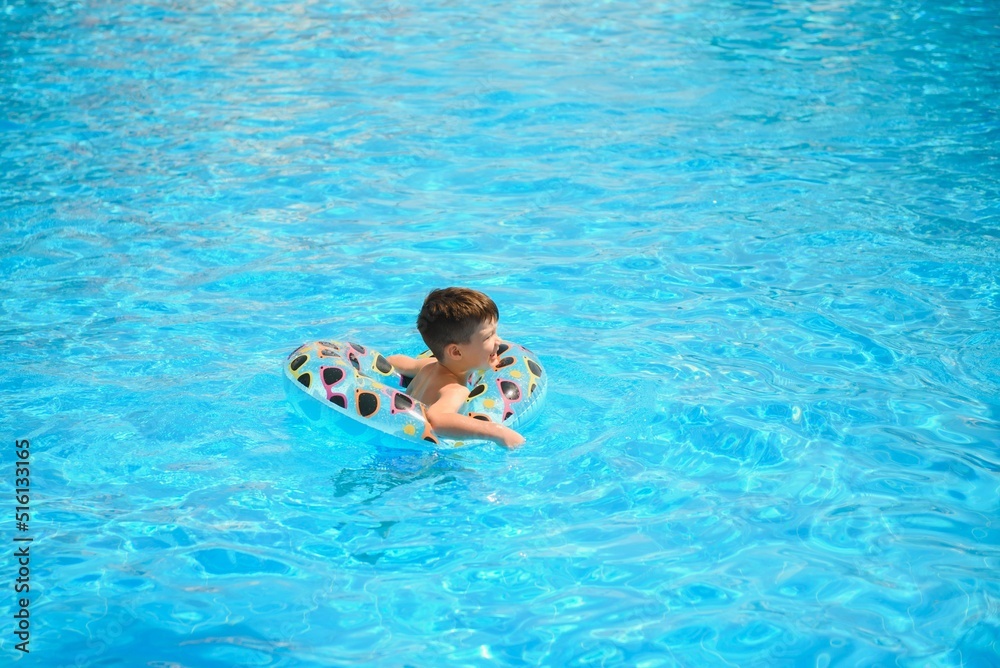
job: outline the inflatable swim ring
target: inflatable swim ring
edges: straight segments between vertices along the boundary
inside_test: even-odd
[[[289,355],[284,365],[285,375],[299,391],[304,391],[312,401],[302,401],[308,417],[320,417],[320,413],[330,409],[365,426],[414,443],[448,444],[457,447],[474,442],[443,439],[434,432],[426,417],[426,406],[405,393],[411,379],[401,374],[378,352],[360,344],[334,341],[317,341],[302,345]],[[468,377],[469,396],[461,412],[476,419],[499,422],[515,430],[526,425],[536,413],[546,394],[547,376],[536,356],[521,345],[502,341],[499,348],[499,361],[497,370],[473,371]],[[431,356],[428,350],[419,357]]]

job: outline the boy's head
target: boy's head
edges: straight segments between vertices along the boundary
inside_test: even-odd
[[[452,344],[464,345],[470,343],[474,335],[478,335],[486,325],[495,325],[499,317],[497,306],[487,295],[472,289],[453,287],[432,290],[425,299],[417,321],[417,327],[425,343],[439,361],[445,361],[445,349]]]

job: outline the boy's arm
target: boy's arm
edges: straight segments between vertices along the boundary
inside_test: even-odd
[[[398,372],[405,376],[413,377],[425,366],[430,363],[435,361],[434,358],[426,358],[416,359],[403,355],[389,355],[386,359]]]
[[[457,384],[452,384],[440,389],[440,399],[426,409],[427,420],[437,434],[449,438],[462,438],[475,437],[489,439],[507,448],[515,448],[524,443],[524,439],[517,432],[498,423],[480,420],[457,413],[468,397],[468,388]]]

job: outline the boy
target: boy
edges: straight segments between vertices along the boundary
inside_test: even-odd
[[[465,382],[472,369],[496,368],[500,339],[497,334],[498,310],[492,299],[480,292],[465,288],[450,288],[431,290],[424,302],[417,320],[417,328],[434,358],[415,359],[402,355],[392,355],[387,358],[397,371],[413,378],[407,389],[408,394],[427,406],[426,417],[435,432],[447,438],[485,438],[509,448],[519,447],[525,440],[516,432],[498,423],[478,420],[458,412],[470,394]]]

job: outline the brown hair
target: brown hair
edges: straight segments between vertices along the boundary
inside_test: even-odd
[[[439,360],[443,358],[443,353],[446,346],[452,343],[467,343],[483,323],[500,319],[498,309],[493,300],[483,293],[468,288],[450,287],[432,290],[425,299],[417,320],[417,327],[426,345]]]

